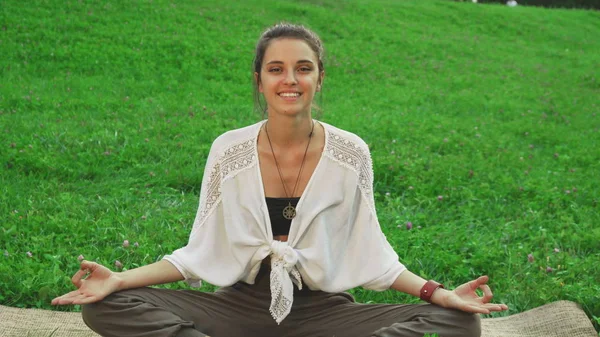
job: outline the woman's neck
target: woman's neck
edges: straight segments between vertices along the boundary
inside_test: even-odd
[[[268,133],[270,139],[272,143],[280,147],[292,147],[305,145],[313,129],[313,121],[310,115],[285,116],[275,115],[269,115],[265,125],[265,129]]]

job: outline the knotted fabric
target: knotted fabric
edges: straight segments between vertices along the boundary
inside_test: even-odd
[[[279,325],[290,312],[293,304],[293,282],[301,291],[302,287],[301,276],[295,266],[298,260],[298,255],[294,249],[285,242],[275,240],[271,244],[271,269],[270,278],[271,304],[269,310],[272,316]]]

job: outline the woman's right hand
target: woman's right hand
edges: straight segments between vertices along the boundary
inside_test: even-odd
[[[81,263],[80,269],[72,278],[72,282],[78,289],[53,299],[51,303],[53,305],[86,304],[96,302],[101,300],[112,293],[119,290],[122,281],[120,277],[109,269],[97,263],[83,260]]]

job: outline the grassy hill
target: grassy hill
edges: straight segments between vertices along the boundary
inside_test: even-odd
[[[196,209],[205,157],[213,139],[226,130],[251,124],[261,119],[252,106],[251,64],[254,45],[263,28],[280,21],[304,23],[318,32],[326,44],[326,74],[320,119],[360,135],[372,146],[379,220],[403,262],[414,272],[453,287],[480,274],[489,274],[497,301],[507,303],[513,314],[560,298],[579,302],[598,327],[600,323],[600,213],[600,106],[600,12],[549,9],[436,1],[228,1],[28,1],[4,0],[0,6],[0,254],[0,302],[4,305],[49,308],[49,299],[71,289],[70,278],[77,268],[79,255],[112,266],[118,259],[126,269],[150,263],[186,243]],[[375,293],[356,288],[353,292],[361,302],[417,302],[412,298],[392,292]]]

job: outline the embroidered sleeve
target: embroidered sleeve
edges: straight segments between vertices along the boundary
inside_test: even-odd
[[[221,199],[221,172],[217,147],[218,145],[216,140],[212,145],[209,154],[205,167],[201,187],[199,206],[193,228],[195,230],[202,225]]]
[[[382,230],[376,215],[373,187],[373,164],[367,144],[357,136],[353,134],[339,131],[334,129],[328,132],[327,155],[333,158],[339,164],[355,172],[357,179],[357,186],[360,191],[362,207],[356,207],[356,211],[352,216],[349,235],[345,239],[348,247],[360,247],[360,250],[352,249],[345,251],[343,256],[340,260],[339,264],[344,266],[345,272],[339,272],[348,275],[354,275],[361,274],[359,283],[362,287],[379,291],[388,289],[397,278],[406,268],[399,260],[398,255],[390,244]],[[378,263],[370,262],[356,265],[356,261],[363,261],[365,257],[370,260],[374,260]]]
[[[372,212],[376,215],[373,192],[373,173],[372,160],[367,145],[359,139],[354,140],[338,135],[330,130],[328,135],[327,154],[342,165],[352,170],[357,174],[359,187],[365,198],[368,202]]]
[[[234,176],[239,172],[250,167],[256,162],[255,145],[253,140],[248,140],[228,145],[222,150],[221,140],[217,138],[211,147],[208,159],[206,164],[202,183],[199,209],[194,224],[194,230],[203,225],[206,220],[214,210],[221,200],[221,188],[222,184],[225,180]]]

